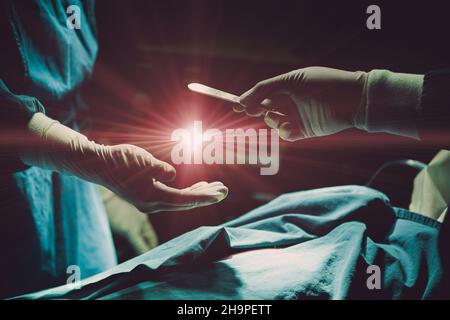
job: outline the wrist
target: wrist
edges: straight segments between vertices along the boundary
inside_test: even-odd
[[[58,169],[55,162],[62,157],[64,157],[73,146],[76,141],[87,141],[88,139],[83,135],[62,124],[55,120],[48,117],[42,113],[35,113],[31,118],[27,125],[28,132],[31,137],[30,141],[32,144],[21,152],[20,157],[24,164],[38,166],[54,170]]]
[[[422,91],[423,79],[423,75],[396,73],[385,70],[372,70],[368,75],[364,89],[362,105],[358,114],[359,123],[358,128],[371,132],[383,132],[417,138],[416,118],[419,110]]]

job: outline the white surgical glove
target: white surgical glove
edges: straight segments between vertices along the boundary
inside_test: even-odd
[[[235,112],[245,112],[251,116],[263,116],[268,126],[279,130],[279,134],[282,139],[290,141],[333,134],[346,129],[354,127],[371,132],[385,132],[416,137],[414,122],[414,117],[419,107],[423,76],[415,75],[398,74],[383,70],[375,70],[368,73],[359,71],[352,72],[322,67],[309,67],[303,69],[295,70],[260,82],[240,97],[242,106],[235,106]],[[277,113],[271,111],[282,112],[284,116]]]
[[[49,118],[41,113],[35,113],[27,126],[35,143],[35,148],[27,148],[21,155],[21,159],[25,164],[45,168],[66,174],[74,175],[81,178],[106,187],[134,205],[140,212],[151,213],[162,211],[180,211],[208,205],[219,202],[226,197],[228,190],[220,181],[211,183],[201,182],[184,189],[176,189],[168,186],[163,183],[174,179],[176,173],[174,168],[168,163],[158,160],[145,150],[134,145],[124,144],[109,146],[101,145],[87,139],[87,137]]]

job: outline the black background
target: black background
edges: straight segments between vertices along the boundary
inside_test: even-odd
[[[243,115],[229,114],[231,106],[208,98],[199,97],[186,90],[186,84],[195,80],[238,94],[244,92],[259,80],[302,67],[317,65],[352,70],[388,69],[399,72],[420,73],[449,66],[450,9],[446,8],[445,2],[423,1],[378,1],[374,2],[330,1],[285,1],[183,0],[125,1],[97,0],[96,11],[100,49],[92,84],[86,93],[97,124],[92,134],[111,142],[130,142],[141,144],[165,160],[170,160],[167,154],[159,154],[152,147],[152,141],[140,133],[155,124],[154,113],[173,122],[173,129],[179,126],[174,114],[187,114],[202,120],[212,113],[227,117],[228,121],[238,120]],[[155,214],[151,218],[162,242],[200,225],[220,223],[263,203],[255,193],[275,195],[286,192],[343,184],[365,184],[376,169],[387,160],[411,158],[427,162],[437,152],[409,139],[380,134],[370,135],[353,130],[335,136],[283,144],[280,171],[276,176],[259,177],[259,168],[226,166],[206,168],[208,180],[221,180],[231,189],[228,199],[216,206],[188,212]],[[394,168],[385,172],[377,181],[376,186],[387,193],[396,205],[407,207],[413,173],[411,170]],[[184,185],[205,178],[201,168],[190,166],[179,166],[177,184]],[[382,29],[370,31],[366,27],[366,9],[369,4],[378,4],[381,8]],[[261,119],[247,119],[246,125],[261,125]],[[187,105],[192,102],[198,104],[195,113]]]

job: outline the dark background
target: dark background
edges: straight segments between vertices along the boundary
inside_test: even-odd
[[[169,154],[157,146],[170,139],[170,131],[183,125],[183,121],[197,119],[211,126],[221,118],[224,125],[249,126],[261,126],[261,119],[242,119],[242,115],[230,113],[231,106],[206,97],[200,97],[187,91],[186,84],[195,80],[239,95],[260,80],[301,67],[316,65],[352,70],[388,69],[399,72],[420,73],[449,66],[450,9],[446,9],[445,2],[424,1],[420,2],[392,1],[388,2],[312,1],[274,1],[192,0],[122,1],[98,0],[96,10],[100,49],[92,85],[87,93],[96,123],[94,134],[109,142],[132,142],[143,146],[163,159],[170,161]],[[230,196],[218,205],[189,212],[155,214],[151,218],[162,242],[195,227],[220,223],[245,212],[281,193],[342,184],[365,184],[377,168],[388,160],[410,158],[428,162],[436,151],[408,139],[380,134],[368,135],[352,129],[335,136],[282,144],[280,170],[276,176],[259,177],[259,169],[251,166],[178,166],[176,185],[185,186],[202,179],[223,181],[230,189]],[[397,206],[408,206],[413,170],[394,168],[380,175],[375,186],[386,192]],[[366,28],[366,9],[369,4],[378,4],[381,8],[382,29],[371,31]]]

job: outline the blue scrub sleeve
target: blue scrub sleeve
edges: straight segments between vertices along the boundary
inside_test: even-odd
[[[0,79],[0,119],[2,128],[8,127],[20,129],[25,128],[29,120],[34,113],[39,112],[45,113],[45,110],[42,104],[36,98],[22,95],[16,95],[11,92],[6,85],[3,80]]]
[[[28,122],[34,113],[39,112],[45,113],[45,109],[38,99],[28,96],[20,95],[16,95],[9,90],[4,81],[0,79],[0,129],[1,133],[0,154],[0,173],[9,173],[19,171],[28,167],[20,161],[18,154],[21,147],[27,138],[27,131],[26,129]]]

